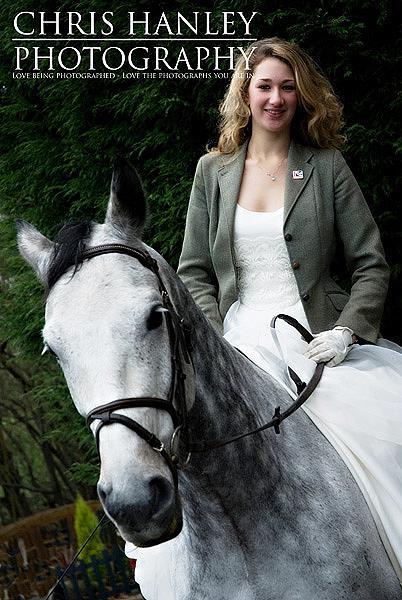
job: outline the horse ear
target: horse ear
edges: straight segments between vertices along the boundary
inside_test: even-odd
[[[24,260],[32,267],[41,281],[45,282],[50,261],[53,255],[54,247],[54,243],[39,232],[34,226],[27,222],[22,220],[16,220],[17,230],[17,239],[19,251]]]
[[[131,227],[137,237],[141,236],[148,214],[147,204],[144,191],[141,182],[137,173],[133,166],[124,158],[120,158],[115,161],[111,184],[111,188],[109,201],[107,209],[105,223],[110,223],[124,230]]]

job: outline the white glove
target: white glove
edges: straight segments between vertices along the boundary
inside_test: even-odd
[[[321,362],[326,362],[326,366],[332,367],[342,362],[352,347],[353,341],[352,339],[353,331],[347,327],[337,326],[334,329],[322,332],[314,336],[314,338],[309,344],[304,354],[308,358],[313,360],[318,363]]]

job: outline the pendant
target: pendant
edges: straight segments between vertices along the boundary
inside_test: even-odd
[[[274,181],[276,181],[276,176],[271,176],[271,180]]]

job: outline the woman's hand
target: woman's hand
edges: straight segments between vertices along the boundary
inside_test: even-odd
[[[304,354],[308,358],[313,360],[318,363],[321,362],[326,362],[326,366],[332,367],[342,362],[352,347],[353,343],[353,331],[346,327],[338,326],[331,330],[324,331],[314,336],[314,338],[309,344]]]

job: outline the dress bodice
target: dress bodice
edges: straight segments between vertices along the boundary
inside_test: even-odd
[[[296,282],[283,236],[283,208],[273,212],[257,212],[246,209],[238,204],[236,208],[234,227],[234,238],[235,266],[239,299],[242,304],[258,310],[264,310],[277,309],[282,306],[290,306],[298,302],[300,298]]]

